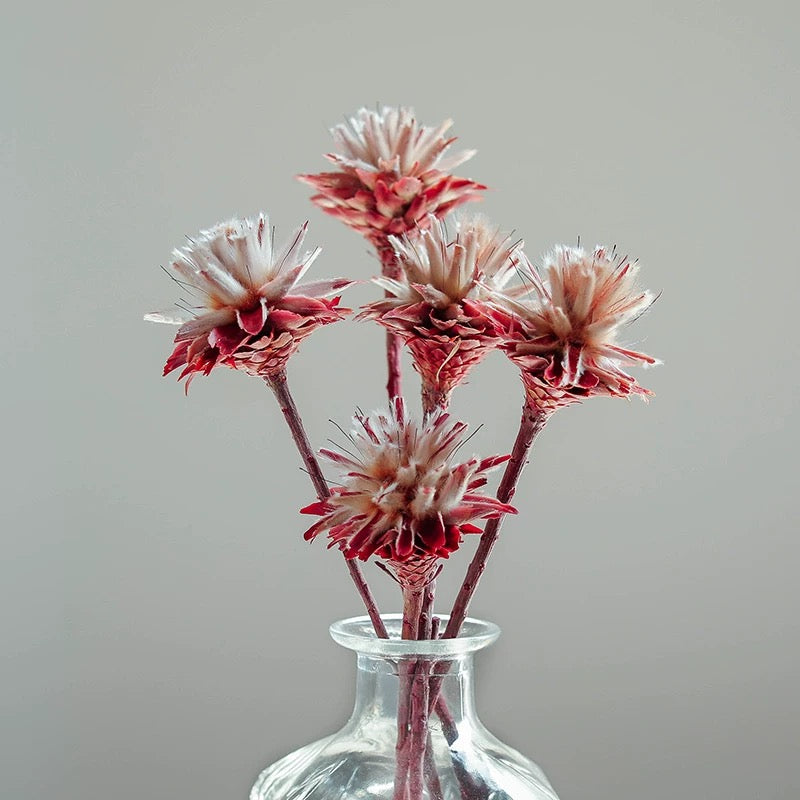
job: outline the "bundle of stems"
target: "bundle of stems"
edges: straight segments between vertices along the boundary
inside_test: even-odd
[[[428,727],[431,714],[437,716],[446,740],[452,745],[459,735],[444,699],[439,694],[442,679],[432,676],[432,662],[425,659],[400,660],[399,668],[397,759],[394,800],[421,800],[425,786],[433,800],[442,795],[433,757],[431,736]],[[425,640],[457,637],[467,616],[468,607],[500,532],[503,515],[489,519],[457,596],[444,631],[440,631],[440,620],[434,612],[437,566],[420,580],[400,581],[403,598],[402,638],[412,640]],[[290,392],[285,371],[265,379],[275,396],[319,500],[324,502],[332,494],[309,440],[298,409]],[[531,410],[525,405],[518,433],[497,492],[497,500],[507,504],[513,496],[535,438],[545,425],[547,414]],[[345,563],[351,578],[371,620],[377,638],[388,638],[388,634],[375,600],[357,560],[345,558]],[[392,401],[401,396],[402,381],[400,356],[402,343],[395,334],[388,332],[386,337],[387,393]],[[463,769],[459,761],[453,763],[463,800],[478,800],[489,795]],[[394,274],[397,260],[390,248],[381,248],[380,253],[385,274]],[[437,411],[447,412],[450,395],[441,398]]]

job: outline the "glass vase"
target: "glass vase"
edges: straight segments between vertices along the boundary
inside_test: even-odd
[[[367,616],[337,622],[329,628],[334,641],[357,653],[356,701],[352,716],[341,731],[299,749],[262,771],[251,792],[251,800],[439,800],[559,800],[539,766],[494,737],[477,718],[474,703],[473,654],[495,642],[501,631],[493,624],[468,618],[459,637],[454,639],[401,640],[402,615],[383,615],[390,638],[377,639]]]

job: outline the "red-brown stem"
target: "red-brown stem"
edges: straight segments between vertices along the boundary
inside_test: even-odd
[[[365,579],[362,571],[356,561],[352,559],[344,559],[351,578],[361,598],[364,603],[377,637],[384,639],[389,639],[388,632],[382,619],[376,602]]]
[[[413,679],[414,665],[402,660],[399,665],[401,682],[399,687],[398,710],[398,732],[395,753],[395,772],[393,800],[407,800],[407,792],[409,776],[410,744],[412,737],[410,732],[411,722],[410,684]]]
[[[435,763],[432,738],[426,724],[425,740],[423,746],[423,777],[428,789],[431,800],[444,800],[442,789]],[[440,619],[433,614],[436,587],[434,578],[425,588],[420,619],[420,639],[432,640],[438,638]],[[432,676],[431,672],[434,662],[425,661],[423,674],[426,687],[425,705],[424,712],[427,719],[435,708],[438,716],[449,715],[449,711],[443,699],[439,698],[438,703],[430,703],[430,684]],[[462,792],[462,798],[467,799],[469,795]]]
[[[414,741],[413,725],[414,713],[412,698],[412,689],[416,672],[416,663],[402,658],[398,664],[399,686],[398,705],[396,754],[394,794],[394,800],[407,800],[408,787],[410,776],[410,766]]]
[[[387,386],[386,386],[389,399],[392,401],[401,396],[402,392],[401,379],[401,365],[402,343],[401,339],[395,334],[387,331],[386,336],[387,366],[388,373]]]
[[[407,683],[409,676],[413,670],[413,666],[401,660],[398,666],[399,676],[401,678],[399,695],[398,700],[398,735],[396,744],[396,748],[398,760],[398,775],[400,771],[399,767],[400,763],[401,753],[405,753],[405,746],[408,735],[410,722],[409,715],[409,708],[410,694],[407,690]]]
[[[503,516],[488,521],[475,554],[469,566],[463,583],[456,598],[443,638],[456,638],[466,617],[469,604],[484,570],[493,547],[498,537],[503,520]],[[513,498],[520,476],[527,462],[528,455],[535,439],[547,422],[549,415],[531,407],[526,403],[523,407],[520,425],[510,459],[507,463],[496,497],[500,502],[507,503]]]
[[[388,372],[387,391],[390,403],[402,395],[401,357],[402,351],[402,340],[395,334],[387,330],[386,337],[387,371]],[[386,240],[377,244],[377,251],[381,263],[383,277],[397,278],[399,271],[399,264],[393,249]],[[384,296],[391,296],[387,291]]]
[[[424,778],[425,756],[428,734],[428,704],[429,700],[428,661],[419,661],[412,684],[411,699],[411,739],[409,771],[409,793],[412,800],[422,799]]]
[[[441,800],[441,790],[432,749],[432,740],[427,726],[430,715],[435,712],[440,720],[443,734],[448,744],[452,745],[458,737],[458,729],[444,697],[439,694],[442,677],[432,677],[431,671],[435,663],[422,659],[413,663],[401,662],[400,669],[401,684],[398,705],[398,736],[396,754],[395,800],[421,800],[421,786],[423,781],[427,785],[431,800]],[[435,595],[435,581],[430,581],[422,591],[421,602],[408,590],[409,602],[404,605],[412,617],[417,606],[420,608],[416,639],[435,639],[439,636],[440,619],[432,614]],[[474,800],[488,795],[488,790],[482,793],[461,762],[454,756],[452,764],[459,786],[461,800]],[[406,629],[411,633],[413,624]]]
[[[433,605],[434,605],[436,586],[436,581],[434,577],[424,588],[418,630],[418,638],[426,640],[431,639]]]
[[[427,748],[427,724],[429,709],[427,662],[419,660],[414,662],[401,662],[401,680],[398,708],[398,736],[396,748],[397,757],[394,800],[412,800],[422,800],[425,771],[425,756]],[[431,612],[435,590],[431,581],[423,586],[413,586],[403,585],[403,607],[402,638],[410,640],[426,639],[430,634]]]
[[[330,496],[330,491],[309,441],[298,410],[289,389],[285,370],[265,379],[275,396],[312,483],[319,499],[324,500]],[[348,571],[366,608],[378,638],[388,638],[388,633],[382,620],[375,600],[357,563],[351,559],[346,559]]]
[[[418,638],[419,623],[423,605],[424,591],[423,587],[417,588],[410,588],[403,586],[403,599],[404,605],[403,609],[402,638],[414,640]]]
[[[415,708],[413,702],[413,692],[417,663],[403,659],[400,663],[400,675],[401,679],[398,702],[398,733],[396,747],[396,769],[394,793],[394,800],[405,800],[411,780],[411,762],[413,757]],[[424,591],[423,587],[411,587],[403,585],[403,613],[401,637],[405,640],[416,640],[417,636]],[[420,799],[412,795],[412,800]]]
[[[432,739],[430,731],[427,736],[425,751],[424,778],[429,790],[429,795],[431,800],[444,800],[444,797],[434,758]]]
[[[265,379],[275,396],[285,420],[290,430],[292,437],[319,499],[324,500],[330,496],[330,491],[310,443],[297,407],[289,390],[286,373],[281,372]]]

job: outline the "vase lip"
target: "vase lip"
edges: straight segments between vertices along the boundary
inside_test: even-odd
[[[455,638],[430,640],[405,640],[400,637],[403,614],[381,614],[389,636],[388,640],[376,637],[371,620],[367,615],[340,620],[332,624],[329,629],[331,637],[339,644],[361,654],[392,658],[415,657],[455,658],[476,652],[494,643],[502,633],[500,627],[494,623],[467,617],[463,624],[459,636]],[[439,615],[443,630],[449,619],[449,615]]]

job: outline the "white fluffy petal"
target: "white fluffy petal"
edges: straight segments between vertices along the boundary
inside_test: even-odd
[[[175,306],[175,307],[159,312],[152,312],[144,315],[144,320],[158,323],[176,325],[181,325],[193,319],[195,315],[184,309]]]
[[[394,171],[401,175],[415,175],[434,169],[445,171],[471,158],[476,151],[464,151],[442,158],[453,140],[445,136],[452,124],[452,120],[446,120],[436,127],[424,126],[417,121],[411,108],[384,107],[378,110],[362,108],[352,117],[330,131],[338,152],[329,157],[339,164],[375,171]]]

